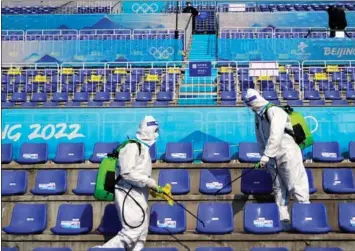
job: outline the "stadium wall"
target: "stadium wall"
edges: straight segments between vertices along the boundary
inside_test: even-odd
[[[112,109],[108,108],[102,109],[97,108],[75,109],[37,109],[33,110],[23,109],[2,109],[2,143],[12,143],[15,153],[14,158],[18,157],[20,146],[26,142],[40,143],[45,141],[49,146],[49,159],[54,158],[57,144],[61,142],[85,142],[85,155],[88,159],[93,151],[94,143],[99,142],[122,142],[127,136],[134,137],[139,123],[144,115],[153,115],[160,123],[160,137],[157,143],[158,156],[160,159],[165,151],[166,142],[193,142],[196,160],[200,159],[200,157],[204,142],[224,141],[230,143],[232,155],[236,154],[240,142],[249,142],[256,141],[254,125],[254,114],[246,108],[188,108],[182,107],[178,108],[132,108]],[[313,132],[315,141],[338,141],[342,152],[346,154],[349,142],[355,138],[355,109],[345,107],[331,108],[314,107],[310,108],[297,108],[306,118]]]

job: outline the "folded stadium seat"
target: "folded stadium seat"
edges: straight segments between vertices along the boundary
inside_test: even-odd
[[[28,94],[24,93],[13,93],[13,94],[10,99],[11,102],[26,102],[27,98],[26,95]]]
[[[320,95],[318,91],[314,90],[306,90],[304,93],[304,99],[307,100],[320,100]]]
[[[76,101],[70,101],[66,102],[65,106],[68,107],[80,107],[81,105],[81,103]]]
[[[284,247],[255,247],[250,250],[251,251],[288,251],[290,250]]]
[[[142,91],[145,92],[155,92],[156,88],[156,82],[144,82],[142,86]]]
[[[63,247],[38,247],[32,250],[35,251],[72,251],[72,249],[71,248]]]
[[[40,234],[46,229],[47,225],[47,204],[38,204],[16,203],[14,206],[11,218],[10,224],[2,230],[8,234],[21,235]]]
[[[320,248],[312,247],[308,247],[303,251],[343,251],[343,249],[335,247],[326,248],[322,248],[318,247]]]
[[[131,99],[131,93],[129,92],[117,92],[115,97],[115,101],[125,102],[129,102]]]
[[[157,101],[171,101],[173,100],[173,96],[171,92],[162,92],[162,91],[158,93],[157,96]]]
[[[67,174],[66,170],[38,170],[36,177],[35,185],[33,189],[31,189],[31,193],[35,195],[60,195],[65,193],[67,189]]]
[[[301,100],[288,100],[287,104],[290,106],[303,106],[303,101]]]
[[[283,229],[280,222],[280,218],[278,206],[274,203],[246,203],[244,210],[244,231],[248,233],[257,234],[263,234],[278,233],[282,231]]]
[[[321,81],[317,83],[319,86],[319,90],[322,91],[335,91],[335,87],[334,86],[331,82],[327,81]]]
[[[349,105],[348,101],[344,100],[332,100],[332,106],[347,106]]]
[[[354,90],[354,87],[353,83],[349,82],[340,82],[339,85],[339,90],[345,90],[343,91],[350,90]]]
[[[328,233],[331,229],[328,223],[327,213],[325,205],[321,203],[312,203],[308,204],[294,203],[292,207],[292,214],[291,212],[292,221],[291,219],[293,231],[294,230],[301,233],[310,234],[315,234]]]
[[[351,142],[349,142],[349,159],[351,162],[355,162],[355,141]]]
[[[103,102],[98,101],[94,101],[90,100],[90,102],[89,100],[87,106],[90,107],[102,107],[103,106]]]
[[[205,142],[204,144],[202,156],[202,161],[206,163],[213,163],[230,162],[231,158],[230,153],[230,148],[228,143],[226,142]]]
[[[93,195],[94,193],[96,183],[97,173],[99,171],[95,170],[80,170],[78,174],[77,183],[77,187],[71,191],[77,195]]]
[[[136,101],[132,102],[132,107],[147,107],[148,105],[148,101]]]
[[[54,159],[53,158],[53,162],[61,164],[82,163],[85,161],[84,154],[84,144],[82,143],[59,143],[57,147],[56,155]]]
[[[18,251],[18,248],[16,247],[1,247],[1,251]]]
[[[47,94],[45,93],[34,93],[32,96],[30,101],[33,102],[46,102],[47,100]]]
[[[94,101],[100,102],[103,102],[110,101],[110,93],[108,92],[98,92],[95,94]]]
[[[324,70],[324,68],[322,67],[310,67],[309,72],[309,73],[313,74],[318,73],[322,73]]]
[[[290,90],[286,91],[283,91],[282,95],[284,100],[298,100],[299,98],[299,92],[294,90]]]
[[[157,160],[157,147],[155,143],[151,146],[150,146],[149,150],[151,158],[152,163],[155,163]]]
[[[309,105],[312,106],[324,106],[325,105],[325,101],[323,100],[310,100],[310,101]]]
[[[170,142],[166,144],[165,158],[164,158],[166,162],[171,163],[191,163],[193,160],[193,147],[191,142],[178,142],[174,143]]]
[[[79,102],[88,102],[89,100],[89,93],[87,92],[78,92],[74,93],[74,95],[72,101]]]
[[[1,163],[4,164],[8,164],[13,160],[12,151],[12,144],[10,143],[6,143],[8,144],[1,144]]]
[[[126,249],[124,248],[90,248],[86,251],[126,251]],[[144,250],[143,248],[142,250]]]
[[[190,191],[190,178],[189,171],[184,169],[170,169],[166,170],[160,170],[159,175],[158,184],[163,187],[167,184],[171,185],[172,190],[171,190],[173,195],[181,195],[188,194]]]
[[[125,107],[125,102],[117,101],[114,101],[110,102],[110,107]]]
[[[165,107],[169,106],[169,101],[155,101],[153,104],[153,106],[158,107]]]
[[[355,193],[355,185],[354,180],[353,173],[351,168],[338,168],[336,169],[323,169],[323,189],[325,193],[334,194],[346,194]]]
[[[340,151],[340,147],[338,142],[315,142],[313,145],[313,150],[312,157],[313,161],[318,162],[340,162],[344,160],[342,156]]]
[[[234,251],[233,248],[229,247],[199,247],[194,251]]]
[[[104,235],[113,236],[117,234],[122,228],[121,222],[117,213],[117,209],[115,205],[116,204],[107,204],[104,209],[104,213],[100,222],[100,224],[97,230],[102,234]]]
[[[338,91],[325,91],[325,99],[332,100],[339,100],[341,99],[340,92]]]
[[[280,73],[278,77],[277,78],[278,82],[291,82],[290,77],[288,73]]]
[[[29,102],[25,102],[21,104],[21,107],[34,107],[37,105],[35,103]]]
[[[101,163],[102,159],[107,156],[108,153],[112,153],[119,145],[119,143],[117,142],[109,143],[97,142],[99,143],[95,143],[93,153],[89,160],[93,163]]]
[[[347,77],[346,73],[342,72],[336,72],[332,73],[332,81],[345,82],[347,82]]]
[[[352,203],[348,202],[350,203],[339,203],[338,206],[338,223],[339,229],[343,232],[351,233],[355,233],[355,203]]]
[[[225,91],[221,92],[221,100],[224,101],[234,101],[234,105],[237,98],[236,97],[236,92],[234,91]]]
[[[266,195],[271,194],[273,190],[272,185],[273,187],[273,181],[271,176],[268,171],[263,169],[261,170],[256,170],[250,171],[250,169],[243,169],[242,171],[241,184],[241,192],[247,195],[266,194]]]
[[[142,251],[178,251],[178,249],[174,247],[169,247],[165,248],[143,248]],[[102,250],[97,250],[100,251]]]
[[[213,203],[200,203],[198,207],[197,217],[203,222],[203,224],[198,220],[196,228],[197,233],[206,234],[225,234],[233,232],[234,228],[233,215],[233,210],[231,204],[227,203],[220,203],[217,202]]]
[[[92,229],[93,223],[93,208],[91,204],[61,204],[58,210],[57,219],[55,227],[51,228],[51,233],[58,235],[76,235],[89,233]]]
[[[346,93],[346,99],[349,100],[355,100],[355,90],[348,90]]]
[[[272,81],[268,80],[264,81],[263,79],[262,81],[260,81],[261,86],[261,90],[264,92],[269,91],[274,91],[275,89],[274,83]]]
[[[228,194],[232,192],[232,185],[228,183],[232,182],[231,181],[231,175],[229,170],[227,169],[202,169],[200,175],[200,183],[199,192],[202,194],[212,194],[214,195],[218,190],[224,188],[217,194]]]
[[[312,194],[317,192],[317,188],[315,187],[314,182],[313,173],[311,169],[306,168],[306,172],[308,177],[309,190],[309,194]]]
[[[314,85],[314,83],[309,81],[310,80],[304,80],[301,84],[300,82],[301,86],[301,89],[305,91],[313,91],[315,90]]]
[[[25,194],[27,190],[28,180],[28,172],[24,170],[2,170],[1,173],[1,194],[2,196],[11,195],[21,195]]]
[[[154,203],[151,207],[150,215],[150,219],[149,232],[155,234],[180,234],[186,232],[186,214],[184,209],[180,205],[175,204],[171,206],[167,203]]]
[[[152,99],[152,93],[150,92],[138,92],[137,94],[136,101],[151,101]]]
[[[19,157],[16,161],[17,163],[22,164],[42,164],[47,162],[48,158],[48,147],[47,143],[23,143],[20,149],[20,152]]]
[[[238,161],[242,163],[254,163],[259,162],[261,157],[260,154],[260,148],[258,143],[254,142],[242,142],[239,144]]]

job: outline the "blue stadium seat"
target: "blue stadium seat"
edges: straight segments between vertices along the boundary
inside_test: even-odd
[[[105,102],[110,100],[110,93],[108,92],[98,92],[95,94],[94,101],[101,102]]]
[[[54,107],[58,106],[58,103],[56,102],[48,101],[43,103],[43,107]]]
[[[215,194],[218,190],[224,188],[218,194],[228,194],[232,192],[232,185],[230,184],[231,180],[231,175],[229,170],[227,169],[201,169],[200,178],[200,185],[199,189],[200,193],[205,194]],[[226,186],[228,183],[230,185]],[[225,186],[227,187],[223,188]]]
[[[101,163],[102,159],[107,156],[108,153],[112,153],[119,145],[119,143],[117,142],[109,143],[97,142],[99,143],[95,143],[93,153],[89,160],[93,163]]]
[[[30,101],[33,102],[46,102],[47,100],[47,94],[45,93],[34,93],[32,96]]]
[[[183,142],[171,143],[171,142],[166,144],[165,159],[166,162],[175,163],[191,163],[193,160],[193,150],[192,143],[190,142]]]
[[[203,224],[199,221],[197,221],[197,225],[196,230],[198,233],[205,234],[225,234],[233,232],[234,228],[233,216],[233,212],[231,204],[227,203],[199,203],[197,215],[199,219],[203,222]]]
[[[346,99],[349,100],[355,100],[355,90],[348,90],[346,93]]]
[[[324,93],[326,101],[327,100],[341,100],[341,98],[340,91],[325,91]]]
[[[1,162],[2,164],[6,164],[10,163],[13,159],[12,152],[12,144],[8,143],[6,144],[2,144],[1,147]]]
[[[38,247],[32,250],[35,251],[72,251],[72,249],[71,248],[63,247],[59,248],[61,247]]]
[[[136,101],[151,101],[152,99],[152,92],[138,92],[137,94]]]
[[[351,168],[339,168],[329,169],[325,168],[324,170],[323,168],[323,188],[324,192],[332,194],[346,194],[355,193],[355,185],[354,180],[353,173]]]
[[[303,106],[303,101],[301,100],[288,100],[287,104],[290,106]]]
[[[313,145],[313,151],[312,155],[313,161],[318,162],[340,162],[344,160],[345,159],[341,156],[339,143],[337,142],[315,142]]]
[[[84,234],[88,233],[92,230],[93,222],[93,208],[91,204],[61,204],[58,210],[57,219],[55,227],[51,228],[51,233],[58,235],[73,235]]]
[[[303,251],[343,251],[343,249],[335,247],[325,248],[309,247],[308,247]]]
[[[153,105],[153,106],[158,107],[164,107],[169,106],[169,101],[158,101],[158,100],[154,102]]]
[[[288,91],[283,91],[282,95],[284,100],[298,100],[299,98],[299,92],[294,90],[286,90]]]
[[[110,103],[110,107],[124,107],[126,105],[124,101],[113,101]]]
[[[10,101],[13,102],[26,102],[27,98],[26,95],[28,94],[24,93],[14,93],[11,97]]]
[[[278,95],[276,91],[264,91],[263,90],[262,95],[265,99],[269,101],[274,100],[278,100]]]
[[[126,249],[124,248],[89,248],[88,251],[126,251]]]
[[[289,249],[284,247],[255,247],[250,250],[251,251],[289,251]]]
[[[348,101],[344,100],[332,100],[332,106],[347,106],[349,105]]]
[[[77,195],[93,195],[94,193],[96,183],[97,173],[99,171],[95,170],[80,170],[78,174],[77,183],[77,187],[71,191]]]
[[[203,149],[202,158],[203,162],[210,163],[215,163],[228,162],[231,160],[229,143],[225,142],[205,142],[204,145]]]
[[[355,162],[355,141],[351,142],[349,142],[349,160],[353,162]]]
[[[21,107],[34,107],[37,105],[34,103],[29,102],[25,102],[23,103],[22,103]]]
[[[312,194],[317,192],[317,188],[315,187],[314,182],[313,174],[311,169],[306,169],[307,174],[308,178],[309,189],[309,193]]]
[[[244,209],[244,231],[248,233],[257,234],[278,233],[282,231],[283,229],[280,222],[280,218],[278,206],[274,203],[247,203]]]
[[[18,251],[18,248],[14,247],[1,247],[1,251]]]
[[[154,203],[151,208],[150,219],[149,232],[155,234],[177,234],[182,233],[186,231],[186,214],[183,208],[176,204],[172,206],[166,203]]]
[[[74,93],[74,95],[72,101],[77,102],[88,102],[89,100],[89,93],[87,92],[78,92]]]
[[[307,100],[318,100],[320,99],[320,95],[318,91],[314,90],[311,90],[307,91],[307,89],[304,93],[304,99]]]
[[[325,105],[325,101],[323,100],[310,100],[310,101],[309,105],[312,106],[324,106]]]
[[[221,100],[224,101],[236,101],[237,97],[236,99],[236,92],[234,91],[222,91],[221,94]]]
[[[102,107],[103,106],[103,102],[95,101],[90,100],[90,102],[89,100],[87,106],[90,107]]]
[[[1,173],[1,194],[2,196],[11,195],[21,195],[25,194],[27,190],[28,180],[28,172],[24,170],[2,170]]]
[[[35,185],[33,189],[31,189],[31,193],[35,195],[60,195],[65,193],[67,189],[67,171],[65,170],[38,170],[37,174],[36,179]]]
[[[355,233],[355,203],[352,203],[348,202],[350,203],[339,203],[338,206],[338,223],[339,229],[343,232],[351,233]]]
[[[328,223],[327,214],[326,208],[324,204],[320,203],[303,204],[299,203],[294,203],[292,207],[292,221],[291,219],[292,224],[292,228],[296,231],[302,233],[313,234],[328,233],[331,229]]]
[[[254,163],[259,162],[261,157],[260,154],[260,148],[258,143],[253,142],[247,143],[249,142],[241,142],[239,146],[238,158],[241,163]]]
[[[9,234],[19,235],[32,234],[40,234],[46,229],[47,225],[47,204],[41,204],[35,203],[37,204],[16,203],[13,210],[9,226],[3,228],[3,231]]]
[[[84,144],[82,143],[59,143],[57,149],[55,159],[54,157],[53,162],[61,164],[80,163],[84,162],[85,161],[84,156]]]
[[[46,163],[48,159],[48,147],[47,143],[25,143],[21,146],[19,158],[15,161],[21,164],[35,164]]]
[[[199,247],[194,251],[235,251],[230,247]]]
[[[105,208],[100,224],[97,230],[102,234],[104,235],[113,236],[117,234],[122,228],[121,222],[119,218],[115,204],[107,204]]]
[[[157,96],[157,101],[172,101],[173,99],[173,97],[172,92],[162,92],[162,91],[158,93]]]
[[[148,102],[146,101],[135,101],[133,102],[132,103],[132,107],[147,107],[148,106]]]
[[[58,92],[54,93],[52,98],[52,102],[67,102],[68,100],[68,93],[64,92]]]
[[[170,184],[172,188],[172,194],[175,195],[181,195],[188,194],[190,191],[190,178],[189,171],[185,169],[169,169],[167,170],[160,170],[159,175],[158,184],[161,186],[165,186],[166,184]]]
[[[143,248],[142,251],[178,251],[178,249],[176,248],[172,248],[166,247],[168,248]],[[100,251],[102,250],[97,250]]]
[[[266,169],[256,170],[254,170],[247,174],[245,174],[251,170],[249,169],[243,169],[242,172],[243,175],[241,179],[241,192],[247,195],[256,194],[271,194],[273,190],[272,186],[273,181],[271,176]]]
[[[157,153],[157,148],[156,144],[153,144],[149,149],[150,154],[152,163],[155,163],[157,160],[157,156],[158,158]]]

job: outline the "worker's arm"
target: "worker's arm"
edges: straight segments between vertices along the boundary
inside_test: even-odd
[[[288,117],[287,113],[280,108],[276,107],[272,107],[267,110],[267,112],[266,116],[268,116],[270,124],[270,132],[269,137],[267,141],[265,149],[264,154],[265,155],[270,158],[274,158],[276,155],[278,151],[280,145],[283,138],[286,125]]]
[[[134,186],[139,187],[152,186],[156,186],[156,182],[147,175],[140,172],[137,172],[136,167],[138,161],[139,155],[139,150],[137,144],[133,143],[130,143],[120,150],[119,159],[120,171],[120,175],[125,181]]]

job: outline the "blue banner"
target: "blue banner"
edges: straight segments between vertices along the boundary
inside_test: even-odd
[[[159,158],[165,151],[166,142],[193,142],[195,158],[200,158],[204,142],[213,142],[224,141],[230,143],[233,156],[238,150],[238,143],[248,141],[256,141],[254,125],[254,115],[248,108],[183,108],[131,108],[113,109],[109,108],[97,109],[86,108],[74,109],[34,109],[30,110],[24,109],[2,109],[2,143],[13,143],[14,153],[17,158],[19,151],[19,147],[26,142],[46,142],[49,146],[49,154],[50,158],[54,157],[58,142],[85,142],[85,157],[90,158],[95,142],[122,142],[127,136],[134,137],[139,124],[145,115],[152,115],[158,120],[160,127],[160,136],[157,142]],[[329,108],[313,107],[311,108],[297,108],[305,117],[313,132],[315,141],[339,141],[342,152],[347,152],[349,141],[355,141],[355,109],[348,107]]]
[[[164,1],[157,2],[151,1],[139,1],[135,2],[129,1],[123,1],[122,4],[122,12],[127,13],[140,13],[144,14],[149,13],[159,13],[163,12],[163,11],[166,6],[166,2]]]
[[[284,60],[297,60],[301,61],[310,60],[354,60],[355,56],[355,41],[347,38],[341,39],[338,38],[334,39],[283,39],[280,38],[276,39],[218,39],[218,57],[220,61],[232,60],[243,61],[261,61]]]
[[[212,65],[211,67],[211,62],[190,62],[189,65],[189,71],[190,77],[210,77],[211,75],[211,71]]]

